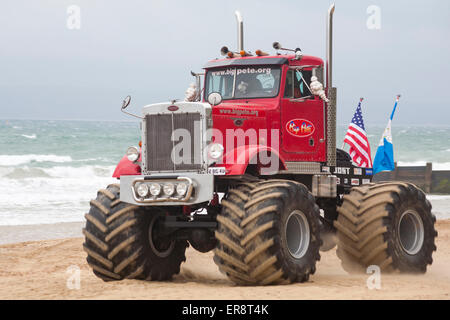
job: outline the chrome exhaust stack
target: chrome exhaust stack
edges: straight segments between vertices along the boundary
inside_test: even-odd
[[[332,55],[333,29],[333,16],[335,9],[335,4],[333,3],[330,7],[328,11],[327,20],[327,33],[326,50],[327,78],[326,82],[327,80],[326,86],[328,91],[328,95],[330,95],[330,91],[332,87]]]
[[[235,11],[236,18],[237,22],[238,26],[237,24],[238,30],[237,28],[238,34],[238,52],[240,52],[244,50],[244,42],[243,25],[243,21],[241,13],[239,11]]]
[[[327,138],[327,166],[336,166],[336,120],[337,90],[332,85],[332,52],[333,30],[333,16],[335,9],[335,4],[333,3],[329,8],[327,17],[327,21],[326,66],[327,75],[326,78],[326,90],[329,101],[326,106],[327,110]]]

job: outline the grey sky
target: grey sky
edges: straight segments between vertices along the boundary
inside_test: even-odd
[[[245,46],[251,52],[259,48],[273,53],[272,42],[278,41],[287,47],[301,47],[304,53],[325,58],[325,16],[331,1],[222,1],[173,1],[39,0],[3,0],[0,5],[0,118],[129,120],[119,109],[122,98],[128,94],[132,95],[132,110],[138,113],[143,105],[182,97],[192,79],[190,70],[199,71],[206,61],[220,56],[220,46],[236,47],[236,26],[234,11],[239,8],[244,18]],[[450,124],[449,88],[450,26],[450,2],[446,0],[436,1],[359,1],[336,0],[334,55],[334,85],[338,87],[338,123],[343,124],[350,122],[360,96],[364,96],[363,113],[366,125],[386,123],[392,108],[395,95],[401,92],[402,98],[394,121],[400,124]],[[81,9],[81,30],[69,30],[66,26],[68,5],[78,5]],[[365,26],[369,15],[365,12],[370,4],[381,7],[381,30],[370,30]]]

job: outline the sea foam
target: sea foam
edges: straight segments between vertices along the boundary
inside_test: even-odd
[[[23,134],[20,136],[30,139],[36,139],[37,137],[37,135],[35,134],[29,135]]]
[[[52,162],[57,163],[72,162],[72,158],[69,156],[60,156],[51,154],[49,155],[27,154],[23,155],[0,155],[0,166],[14,166],[28,164],[34,162]]]
[[[84,215],[89,209],[89,201],[96,197],[98,189],[106,187],[117,180],[111,177],[115,166],[86,166],[78,167],[60,166],[48,168],[24,167],[0,168],[0,225],[31,224],[52,223],[72,221],[83,221]]]

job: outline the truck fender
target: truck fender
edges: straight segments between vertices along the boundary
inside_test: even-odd
[[[120,161],[116,167],[114,171],[113,176],[115,178],[120,178],[120,176],[125,175],[140,175],[141,173],[141,168],[139,164],[131,162],[132,161],[128,160],[127,156],[124,156]],[[141,156],[138,161],[140,162],[141,160]]]
[[[263,175],[275,174],[280,170],[286,170],[285,160],[280,156],[279,152],[272,148],[265,145],[243,145],[229,151],[223,156],[222,163],[215,166],[225,166],[226,175],[243,175],[249,165],[256,165]]]

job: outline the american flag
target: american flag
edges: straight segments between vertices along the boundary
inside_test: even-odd
[[[349,126],[346,135],[344,139],[344,145],[347,144],[350,146],[349,152],[352,159],[359,167],[371,168],[372,164],[370,146],[365,130],[361,108],[361,104],[364,98],[361,98],[355,113]]]

